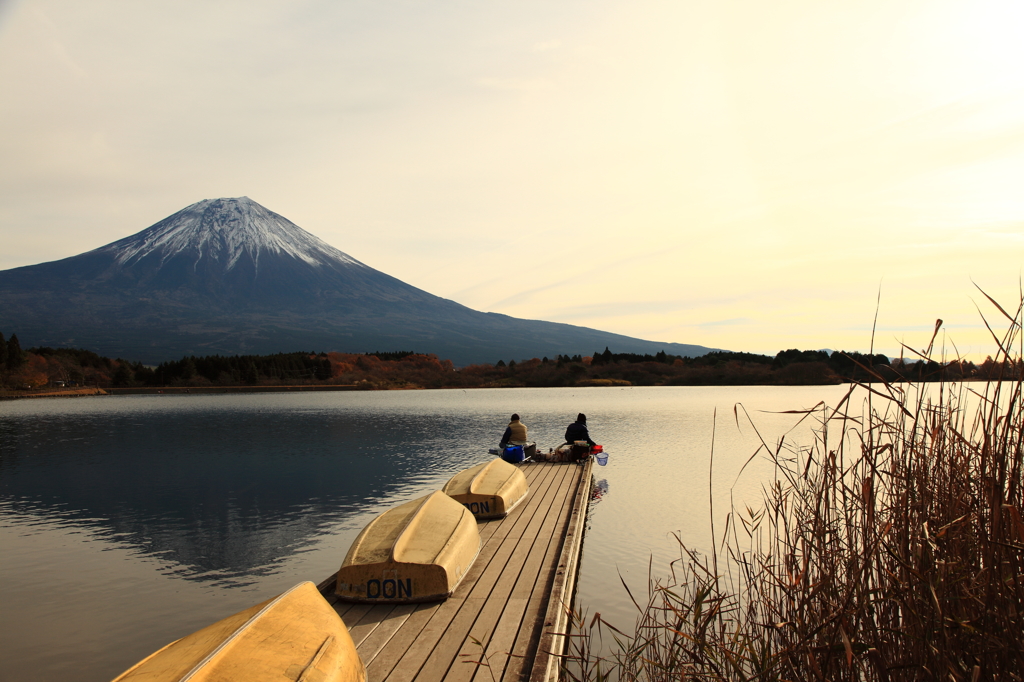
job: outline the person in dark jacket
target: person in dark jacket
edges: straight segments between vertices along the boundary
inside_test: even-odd
[[[589,435],[586,423],[586,414],[579,413],[575,422],[568,426],[564,437],[567,444],[572,444],[576,441],[586,441],[592,447],[596,444]]]
[[[526,425],[522,423],[518,414],[512,414],[510,421],[498,446],[503,449],[509,444],[518,445],[526,445],[528,442],[528,433]]]

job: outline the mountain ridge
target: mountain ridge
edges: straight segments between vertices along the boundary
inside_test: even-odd
[[[56,261],[0,271],[0,332],[17,333],[25,346],[81,347],[106,355],[153,363],[189,355],[275,353],[300,349],[354,352],[409,350],[434,353],[459,365],[502,359],[591,353],[607,346],[618,352],[656,353],[659,349],[675,355],[699,355],[716,349],[696,345],[653,342],[582,327],[481,312],[426,292],[370,267],[247,197],[201,200],[135,234],[78,255]]]

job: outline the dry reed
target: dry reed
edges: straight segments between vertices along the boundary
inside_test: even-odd
[[[1024,375],[1021,348],[1022,303],[1012,315],[989,298],[1006,320],[1007,332],[999,334],[989,325],[1005,375],[995,381],[924,386],[896,381],[854,385],[836,408],[820,405],[800,417],[815,420],[812,446],[761,445],[776,465],[776,479],[765,486],[765,505],[759,509],[733,509],[717,550],[706,556],[684,546],[666,578],[650,577],[647,594],[639,600],[630,593],[639,613],[634,633],[622,633],[596,615],[587,622],[577,613],[563,676],[575,681],[619,680],[1024,680],[1024,522],[1022,518],[1022,390]],[[594,638],[607,634],[614,639],[615,649],[607,658],[596,655]],[[930,360],[936,336],[920,355]],[[855,415],[854,401],[864,405]]]

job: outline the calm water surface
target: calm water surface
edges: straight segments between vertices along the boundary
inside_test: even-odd
[[[766,460],[758,456],[738,475],[760,442],[749,424],[735,425],[734,406],[741,403],[752,415],[762,437],[772,442],[791,428],[797,418],[776,412],[838,401],[847,387],[713,387],[455,390],[437,391],[108,397],[0,402],[0,641],[1,679],[106,681],[165,643],[281,592],[302,579],[318,582],[337,569],[352,540],[374,515],[440,487],[455,472],[488,458],[512,412],[519,412],[540,447],[554,447],[577,412],[586,412],[592,436],[611,454],[607,467],[595,467],[596,495],[585,540],[577,605],[629,628],[634,615],[618,576],[643,590],[651,557],[658,573],[678,554],[672,532],[696,547],[708,548],[711,499],[717,524],[722,522],[729,500],[758,502],[761,485],[773,476]]]

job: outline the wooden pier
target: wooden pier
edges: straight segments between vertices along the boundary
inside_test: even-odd
[[[341,603],[333,593],[334,575],[319,585],[320,591],[344,620],[367,669],[368,682],[555,682],[574,591],[590,493],[592,459],[583,464],[526,463],[520,466],[531,486],[526,500],[503,519],[480,522],[481,553],[452,596],[443,602],[405,605],[373,605]]]

